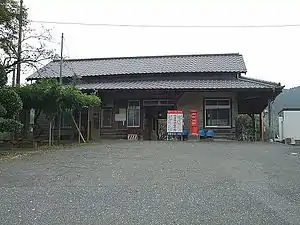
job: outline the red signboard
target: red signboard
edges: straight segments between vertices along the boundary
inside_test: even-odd
[[[190,135],[198,135],[198,115],[196,110],[190,110]]]

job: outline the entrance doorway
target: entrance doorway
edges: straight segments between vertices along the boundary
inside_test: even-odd
[[[163,136],[164,136],[162,133],[166,132],[167,126],[166,128],[167,120],[167,111],[176,108],[173,106],[146,106],[144,112],[144,130],[143,134],[144,140],[164,140]]]
[[[91,123],[90,130],[91,139],[94,140],[98,140],[100,138],[100,134],[101,118],[101,108],[99,107],[93,107],[90,112]]]

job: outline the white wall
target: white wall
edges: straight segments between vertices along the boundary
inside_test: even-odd
[[[283,134],[284,138],[295,138],[295,140],[300,140],[300,111],[284,111],[283,114]]]

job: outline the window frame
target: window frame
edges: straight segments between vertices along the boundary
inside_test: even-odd
[[[204,98],[204,104],[203,102],[204,108],[204,122],[205,128],[232,128],[232,99],[230,98]],[[211,126],[207,125],[207,109],[229,109],[229,125],[227,126],[221,126],[217,125],[215,126]],[[228,105],[206,105],[206,101],[211,101],[209,100],[216,101],[224,101],[224,100],[228,101]]]
[[[113,108],[109,107],[105,108],[101,108],[101,128],[112,128],[113,126]],[[104,110],[110,110],[111,114],[111,116],[110,125],[108,126],[103,124],[104,118],[103,114]]]
[[[139,128],[141,125],[141,101],[139,100],[128,100],[127,107],[127,127],[130,128]],[[129,113],[132,109],[129,108],[129,104],[132,102],[138,102],[139,104],[139,110],[138,108],[139,114],[138,125],[133,125],[129,125]],[[133,120],[133,124],[135,123],[135,120]],[[136,110],[135,108],[134,110]]]

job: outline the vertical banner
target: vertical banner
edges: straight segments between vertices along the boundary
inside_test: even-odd
[[[198,135],[198,115],[196,110],[190,110],[190,134],[193,135]]]
[[[181,135],[183,131],[183,110],[168,110],[167,115],[167,131],[168,135]]]

